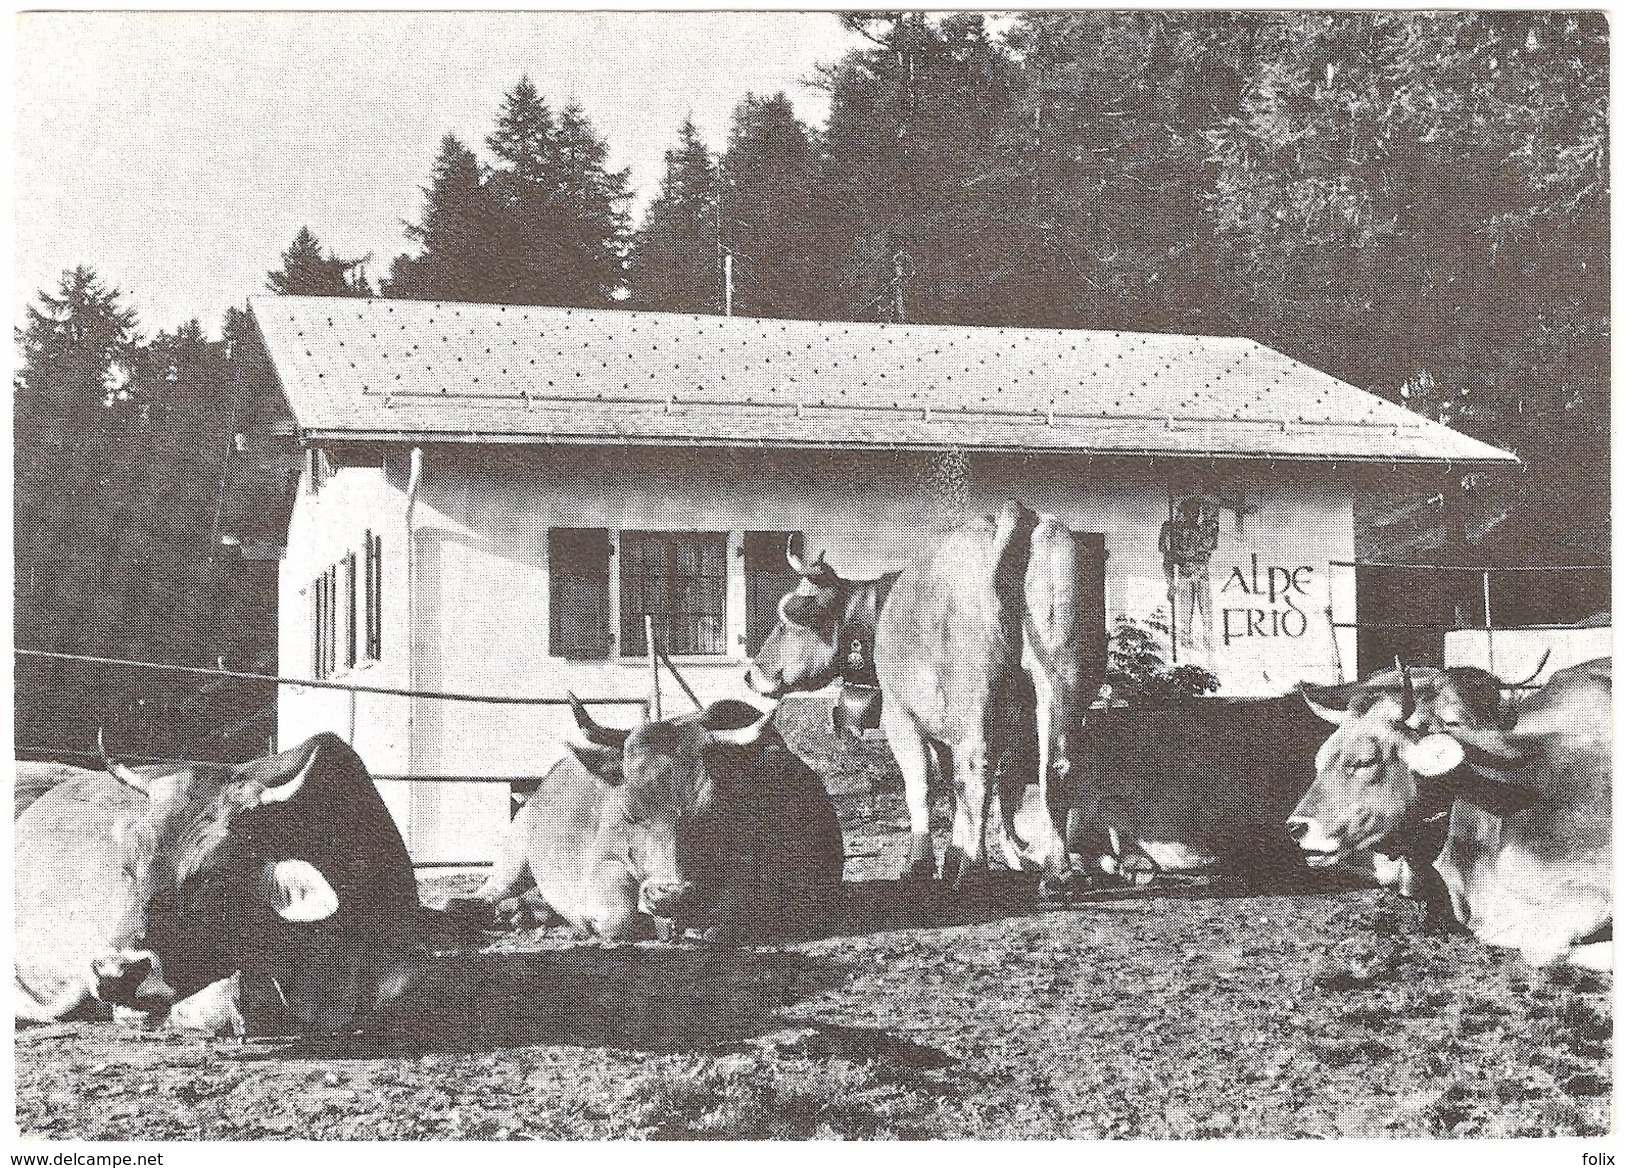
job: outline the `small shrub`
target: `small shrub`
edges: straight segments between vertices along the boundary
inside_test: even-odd
[[[1114,701],[1121,700],[1131,704],[1162,704],[1187,700],[1216,691],[1220,685],[1217,677],[1207,669],[1191,663],[1168,665],[1164,645],[1171,643],[1171,634],[1163,610],[1159,609],[1143,622],[1126,615],[1119,615],[1108,643],[1108,665],[1106,681]]]

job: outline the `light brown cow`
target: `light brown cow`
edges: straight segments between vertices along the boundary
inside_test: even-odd
[[[360,758],[340,739],[324,733],[282,754],[241,764],[170,764],[133,768],[110,760],[107,773],[77,772],[38,797],[15,822],[16,1012],[20,1021],[109,1014],[115,1006],[154,1017],[208,1017],[210,1028],[242,1007],[232,1024],[252,1030],[342,1031],[401,993],[426,959],[415,880],[406,849]],[[182,1004],[206,990],[214,1003],[202,1010]]]
[[[781,620],[751,664],[746,683],[767,697],[819,689],[840,675],[850,650],[870,653],[883,698],[882,725],[905,780],[912,835],[908,877],[929,880],[937,870],[929,832],[928,777],[933,764],[952,777],[955,796],[952,836],[941,876],[957,885],[986,865],[985,831],[994,798],[1001,810],[993,825],[1010,865],[1039,868],[1051,886],[1064,886],[1074,879],[1065,844],[1068,782],[1084,723],[1084,713],[1105,674],[1106,640],[1103,606],[1103,551],[1078,539],[1055,516],[1041,516],[1012,500],[995,517],[968,523],[948,534],[927,561],[877,580],[846,581],[827,564],[822,553],[809,563],[793,545],[788,561],[804,580],[780,605]],[[1026,784],[1035,779],[1047,813],[1030,843],[1017,836],[1013,822]],[[1012,737],[1037,721],[1038,774],[996,766],[1011,750]]]
[[[1287,823],[1311,864],[1323,865],[1405,834],[1420,819],[1448,810],[1449,831],[1432,867],[1446,888],[1454,917],[1487,944],[1517,948],[1535,965],[1564,961],[1593,968],[1612,968],[1611,661],[1601,659],[1556,672],[1543,689],[1507,706],[1500,699],[1501,683],[1479,669],[1397,670],[1375,676],[1354,692],[1346,710],[1310,702],[1323,717],[1339,726],[1318,753],[1316,780]]]

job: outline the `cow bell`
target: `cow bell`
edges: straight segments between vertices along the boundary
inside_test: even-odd
[[[880,729],[883,704],[882,692],[879,687],[849,683],[843,683],[832,712],[832,728],[837,735],[844,731],[855,737],[862,738],[866,731],[876,731]]]

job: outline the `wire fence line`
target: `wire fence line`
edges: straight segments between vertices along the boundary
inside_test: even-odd
[[[376,695],[508,706],[555,707],[570,705],[569,697],[478,694],[378,686],[362,686],[343,682],[285,677],[258,673],[32,649],[14,649],[16,658],[145,670],[153,672],[268,685],[341,691],[354,695]],[[374,781],[387,782],[505,785],[536,783],[541,775],[486,776],[370,773]],[[46,760],[81,759],[101,764],[104,757],[100,752],[37,746],[17,746],[15,755]],[[217,766],[234,764],[150,755],[119,754],[121,761],[144,765]],[[489,860],[435,860],[413,862],[415,870],[490,868]],[[579,699],[586,705],[639,707],[647,717],[650,704],[648,698],[591,696]]]
[[[487,704],[533,706],[566,706],[571,703],[568,697],[530,697],[421,690],[393,687],[363,686],[340,682],[302,678],[294,678],[237,671],[27,649],[15,649],[17,657],[146,669],[150,671],[305,688],[338,690],[358,694],[394,696]],[[630,697],[592,697],[579,699],[586,705],[631,705],[647,707],[647,699]]]

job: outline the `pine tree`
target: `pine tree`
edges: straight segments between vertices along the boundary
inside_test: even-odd
[[[519,179],[546,189],[555,185],[558,144],[558,129],[552,112],[527,75],[522,77],[511,92],[506,94],[496,129],[486,138],[486,144],[497,160],[497,168]]]
[[[14,382],[16,624],[19,643],[69,649],[101,644],[99,637],[121,620],[110,546],[117,526],[110,463],[121,439],[120,422],[132,414],[130,384],[139,360],[136,312],[121,304],[122,293],[105,285],[91,268],[82,266],[63,274],[55,294],[41,292],[16,337],[23,361]]]
[[[267,286],[280,295],[347,297],[362,297],[372,295],[364,274],[358,270],[371,258],[341,259],[329,250],[324,254],[321,244],[308,227],[301,227],[288,249],[281,254],[282,268],[268,273]]]
[[[659,195],[651,204],[634,239],[628,265],[629,303],[635,307],[659,312],[720,313],[723,307],[717,241],[716,171],[710,155],[691,119],[686,119],[680,129],[678,146],[665,153],[666,171]]]
[[[623,207],[627,197],[627,173],[604,170],[607,149],[580,108],[572,104],[556,118],[527,77],[522,79],[506,97],[497,126],[486,142],[497,161],[486,183],[499,243],[489,266],[491,299],[501,302],[592,306],[609,304],[622,281],[627,222]]]
[[[477,301],[491,300],[488,274],[498,242],[480,165],[474,154],[454,135],[446,134],[428,186],[423,188],[424,208],[421,223],[406,225],[406,234],[423,248],[419,256],[398,255],[381,290],[383,295],[400,298]]]
[[[106,429],[110,408],[128,399],[125,388],[133,368],[139,339],[136,312],[119,304],[123,293],[105,286],[92,268],[82,266],[63,273],[55,295],[40,291],[38,306],[27,306],[27,326],[15,333],[22,361],[14,381],[14,433],[20,457],[25,449],[32,455],[41,445],[58,448],[84,441]]]
[[[796,118],[789,100],[781,93],[763,99],[748,94],[736,109],[724,163],[722,224],[723,246],[734,254],[734,312],[745,315],[814,319],[830,315],[835,302],[833,256],[845,231],[814,134]]]
[[[558,198],[570,211],[566,294],[575,304],[608,304],[623,283],[629,221],[625,208],[629,196],[627,170],[606,171],[607,143],[598,137],[581,106],[572,102],[559,115],[557,148]]]

